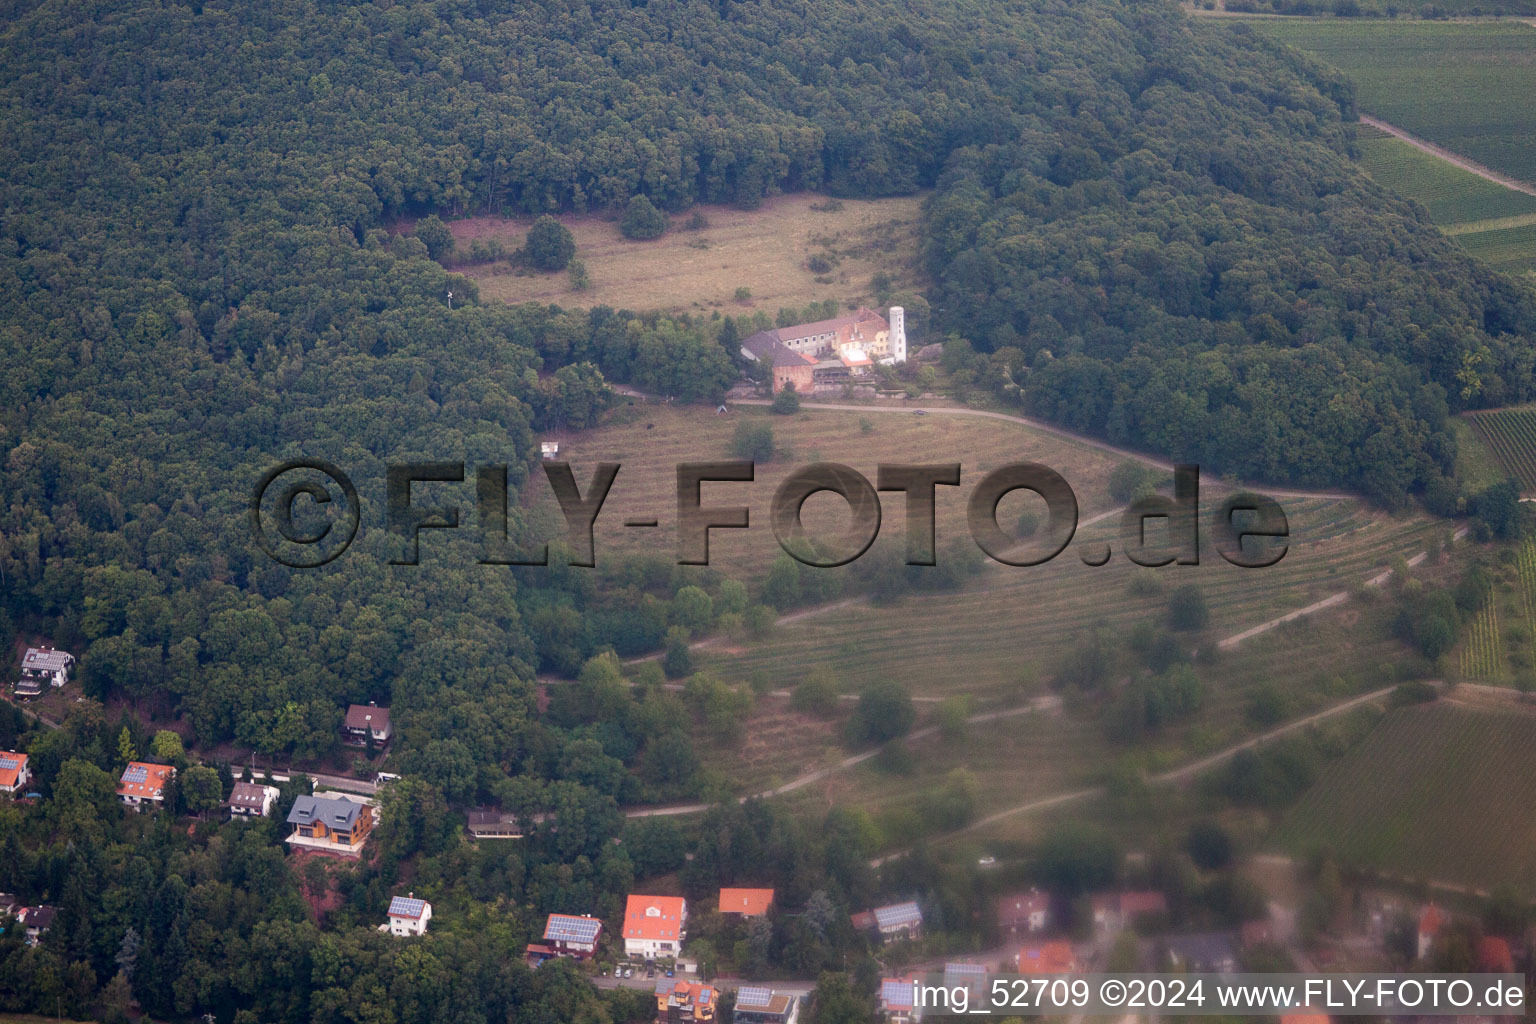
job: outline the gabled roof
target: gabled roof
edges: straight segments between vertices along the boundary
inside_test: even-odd
[[[345,719],[345,727],[350,730],[359,730],[370,729],[377,732],[388,731],[390,726],[390,708],[354,704],[349,706]]]
[[[117,788],[118,795],[149,799],[162,799],[165,784],[174,773],[174,769],[169,766],[136,761],[127,763]]]
[[[24,671],[56,672],[66,670],[74,661],[73,656],[66,652],[50,648],[28,648],[23,656],[22,667]]]
[[[0,752],[0,786],[11,787],[17,785],[19,777],[24,770],[28,760],[27,753],[5,752]]]
[[[363,805],[353,801],[336,798],[309,796],[297,797],[287,819],[288,823],[295,825],[321,823],[331,829],[350,829],[357,821]]]
[[[49,928],[57,913],[56,908],[48,906],[36,906],[23,908],[18,916],[27,929],[45,930]]]
[[[886,978],[881,980],[880,1000],[882,1008],[888,1010],[907,1010],[913,1007],[913,986],[911,978]]]
[[[719,893],[719,912],[724,913],[735,913],[747,916],[758,916],[766,914],[773,901],[774,889],[742,888],[720,888]]]
[[[601,921],[594,917],[558,914],[550,913],[542,938],[548,941],[561,941],[571,943],[591,943],[595,940],[602,927]]]
[[[953,962],[944,964],[943,975],[943,985],[952,988],[958,986],[972,988],[983,985],[988,973],[985,966],[980,964],[964,962]]]
[[[623,935],[624,939],[638,939],[680,941],[685,905],[683,897],[652,896],[631,894],[627,900]]]
[[[431,905],[425,901],[409,897],[394,896],[391,900],[388,911],[388,916],[393,918],[420,919]]]
[[[1050,904],[1050,896],[1035,889],[1006,895],[999,900],[997,906],[997,919],[1001,928],[1028,924],[1031,915],[1037,912],[1048,912]]]
[[[877,926],[882,930],[920,925],[922,921],[921,911],[917,904],[911,901],[877,908],[872,911]]]
[[[270,787],[241,781],[234,784],[228,801],[228,806],[256,810],[262,810],[269,795],[268,791]]]

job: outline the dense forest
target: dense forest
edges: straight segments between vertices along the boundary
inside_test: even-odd
[[[706,200],[750,206],[782,190],[871,197],[935,188],[924,222],[933,330],[971,343],[1000,394],[1081,430],[1265,479],[1348,486],[1395,505],[1451,469],[1447,412],[1529,396],[1536,303],[1528,287],[1486,271],[1349,164],[1349,87],[1296,56],[1231,28],[1196,29],[1172,4],[1129,2],[636,2],[70,3],[5,0],[0,15],[0,650],[44,636],[81,656],[81,686],[110,706],[177,722],[193,749],[221,756],[331,757],[342,707],[371,699],[393,706],[406,785],[381,827],[383,860],[337,882],[343,902],[319,930],[264,827],[173,829],[168,815],[123,819],[110,785],[136,740],[90,704],[53,732],[6,727],[38,759],[41,807],[0,807],[0,887],[62,907],[57,936],[35,951],[0,938],[4,1006],[49,1012],[132,991],[156,1014],[271,1020],[597,1021],[626,1016],[556,970],[535,978],[498,960],[550,909],[609,908],[632,879],[675,868],[677,857],[615,853],[619,803],[717,794],[689,746],[697,729],[728,729],[734,698],[705,687],[687,707],[658,686],[625,687],[605,650],[668,649],[670,674],[685,675],[690,631],[753,621],[829,591],[790,563],[745,584],[652,562],[546,573],[481,566],[471,537],[434,538],[422,568],[390,565],[399,538],[367,530],[347,558],[317,571],[285,569],[260,554],[246,525],[248,490],[264,469],[288,457],[327,457],[355,474],[367,508],[383,508],[384,462],[411,459],[507,464],[514,493],[526,485],[543,428],[594,423],[617,380],[688,400],[715,399],[741,371],[722,323],[618,311],[482,305],[471,282],[446,272],[402,225],[417,216],[619,209],[642,193],[669,212]],[[402,951],[371,931],[407,860],[417,884],[466,877],[459,910],[506,899],[515,924],[478,923]],[[465,851],[444,814],[487,800],[553,825],[519,853]],[[807,902],[818,885],[845,912],[872,894],[863,873],[823,862],[861,848],[852,839],[836,854],[808,841],[809,881],[784,879]],[[537,671],[579,676],[540,713]],[[834,963],[837,937],[816,937],[797,964]]]

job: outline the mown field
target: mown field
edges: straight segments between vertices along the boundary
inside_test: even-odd
[[[1252,27],[1303,50],[1345,71],[1356,84],[1359,109],[1504,174],[1536,183],[1536,33],[1536,27],[1513,19],[1493,22],[1389,21],[1364,19],[1270,18],[1251,21]]]
[[[1442,703],[1395,711],[1355,749],[1328,768],[1282,823],[1274,842],[1298,857],[1327,846],[1342,863],[1416,880],[1434,880],[1486,889],[1507,885],[1527,894],[1536,893],[1536,716],[1521,710],[1499,711]]]
[[[567,273],[518,275],[505,262],[458,268],[476,279],[482,297],[512,303],[535,301],[579,308],[601,305],[636,310],[751,312],[835,299],[849,306],[872,301],[870,278],[877,272],[888,272],[899,287],[918,287],[916,231],[920,196],[867,200],[839,200],[805,193],[769,198],[757,210],[705,205],[696,208],[709,223],[700,230],[685,229],[686,217],[673,217],[673,229],[659,240],[636,242],[623,238],[616,221],[595,215],[559,217],[575,236],[578,258],[585,263],[592,283],[585,291],[572,290]],[[522,245],[531,221],[472,218],[450,222],[457,248],[467,251],[475,241],[499,240],[508,252]],[[819,253],[836,264],[828,274],[810,271],[807,261]],[[750,300],[736,299],[737,288],[749,289]]]
[[[1469,413],[1462,418],[1498,463],[1505,475],[1516,480],[1526,495],[1536,492],[1536,407],[1522,407]]]

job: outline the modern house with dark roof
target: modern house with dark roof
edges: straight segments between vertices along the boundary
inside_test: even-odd
[[[354,856],[359,854],[375,823],[374,807],[360,798],[316,794],[297,798],[287,818],[294,830],[285,840],[290,846]]]
[[[602,922],[594,917],[583,915],[569,915],[550,913],[548,917],[542,938],[543,944],[553,950],[555,954],[585,959],[594,955],[602,932]]]
[[[1166,940],[1168,958],[1174,968],[1195,973],[1228,973],[1236,970],[1238,961],[1234,936],[1228,933],[1215,932],[1172,936]]]
[[[467,830],[474,839],[517,839],[523,837],[524,832],[514,815],[494,808],[477,808],[467,812]]]
[[[389,708],[380,708],[371,702],[367,705],[350,705],[345,715],[342,732],[343,742],[358,746],[367,746],[370,740],[376,745],[381,747],[388,743],[392,735]]]
[[[39,695],[45,687],[57,688],[65,685],[73,671],[76,659],[69,653],[45,646],[40,648],[27,648],[22,658],[21,675],[15,686],[16,695],[26,697]]]

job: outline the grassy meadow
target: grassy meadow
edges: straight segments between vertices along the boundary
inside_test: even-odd
[[[572,290],[568,274],[518,274],[504,262],[457,268],[475,278],[483,298],[513,303],[536,301],[577,309],[600,305],[637,310],[750,312],[836,299],[850,307],[873,300],[869,281],[876,272],[887,272],[899,287],[918,287],[916,231],[921,197],[831,200],[810,193],[771,197],[755,210],[703,205],[695,209],[708,221],[706,228],[687,229],[688,215],[674,216],[672,230],[655,241],[631,241],[621,236],[617,221],[597,215],[563,215],[559,218],[571,231],[592,283],[583,291]],[[458,249],[467,251],[475,241],[499,240],[509,253],[522,245],[532,220],[479,217],[450,222]],[[829,273],[817,274],[808,268],[808,260],[819,253],[834,264]],[[750,299],[736,299],[737,288],[748,288]]]

